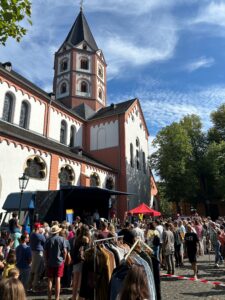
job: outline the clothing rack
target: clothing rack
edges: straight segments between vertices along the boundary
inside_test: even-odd
[[[152,252],[152,250],[147,244],[140,240],[136,240],[132,247],[131,247],[129,251],[125,257],[125,260],[127,260],[127,259],[130,255],[138,243],[140,243],[146,248]]]
[[[98,239],[93,241],[94,245],[94,273],[96,273],[96,247],[97,243],[98,243],[111,240],[116,240],[120,238],[121,238],[125,237],[123,235],[121,236],[117,236],[108,238]],[[94,288],[94,300],[96,300],[96,288]]]

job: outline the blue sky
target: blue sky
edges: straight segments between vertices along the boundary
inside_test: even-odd
[[[191,0],[93,0],[84,2],[84,12],[99,48],[103,50],[108,66],[108,104],[136,97],[140,99],[152,140],[159,130],[163,127],[181,119],[185,115],[194,113],[200,115],[205,129],[210,127],[210,112],[217,109],[225,100],[225,1]],[[2,62],[11,61],[15,70],[48,92],[52,91],[53,66],[54,54],[66,37],[79,11],[79,0],[39,0],[33,1],[32,10],[33,27],[28,26],[28,33],[19,44],[12,40],[8,41],[6,47],[1,47],[0,56]]]

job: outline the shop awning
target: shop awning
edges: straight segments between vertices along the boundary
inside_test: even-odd
[[[10,193],[7,197],[4,203],[2,208],[5,210],[10,211],[18,211],[19,209],[19,205],[20,201],[21,193]],[[21,203],[21,210],[24,211],[22,210],[34,209],[34,193],[32,192],[24,192],[23,195]]]

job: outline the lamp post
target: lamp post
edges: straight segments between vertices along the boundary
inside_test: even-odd
[[[19,187],[21,191],[20,197],[19,208],[18,218],[20,222],[21,209],[23,194],[23,193],[27,186],[29,179],[29,178],[24,172],[23,174],[20,178],[19,176]]]

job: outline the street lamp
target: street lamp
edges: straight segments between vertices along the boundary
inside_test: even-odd
[[[20,220],[21,209],[23,194],[23,192],[26,188],[29,180],[29,178],[24,172],[23,174],[20,178],[19,176],[19,187],[21,191],[20,197],[19,208],[18,218],[20,222]]]

